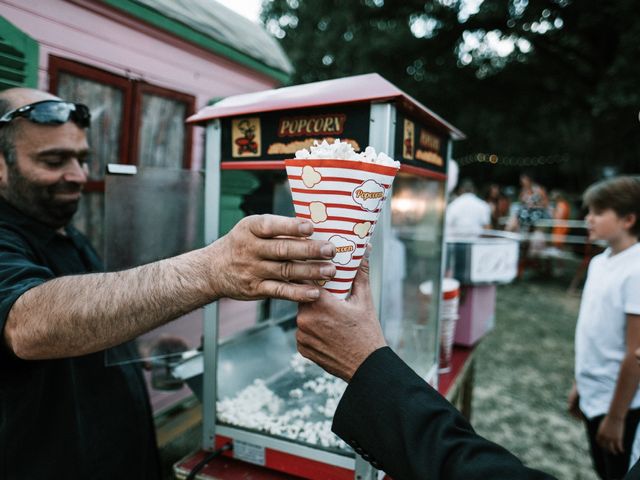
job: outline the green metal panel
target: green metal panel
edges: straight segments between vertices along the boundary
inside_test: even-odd
[[[0,16],[0,89],[4,89],[14,87],[24,87],[37,88],[38,80],[38,43],[32,38],[7,21],[4,17]]]

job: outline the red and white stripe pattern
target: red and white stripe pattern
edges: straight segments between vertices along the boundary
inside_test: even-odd
[[[341,298],[346,298],[350,292],[352,283],[374,229],[388,190],[398,170],[397,167],[357,161],[335,159],[294,159],[285,161],[286,168],[294,206],[297,217],[309,219],[314,223],[313,239],[330,241],[335,244],[338,251],[333,261],[337,269],[335,278],[323,285],[325,289]]]

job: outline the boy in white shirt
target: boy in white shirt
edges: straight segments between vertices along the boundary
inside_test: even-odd
[[[606,180],[593,185],[584,193],[583,202],[590,209],[586,219],[590,240],[605,240],[608,245],[606,251],[591,260],[582,298],[575,339],[575,382],[568,400],[570,414],[585,421],[594,466],[600,478],[608,480],[623,478],[628,469],[631,448],[640,418],[640,369],[633,353],[640,347],[640,245],[638,241],[640,234],[640,177],[627,176]]]

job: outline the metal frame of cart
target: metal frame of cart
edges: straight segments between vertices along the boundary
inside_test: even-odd
[[[233,120],[262,115],[261,134],[268,138],[268,129],[272,129],[279,113],[286,112],[290,119],[299,114],[321,117],[324,112],[334,112],[344,108],[353,108],[365,112],[368,125],[361,125],[361,132],[353,132],[363,147],[369,145],[380,151],[393,153],[397,160],[403,159],[400,172],[445,183],[447,161],[450,155],[451,140],[464,138],[462,133],[380,76],[372,74],[232,97],[204,109],[189,119],[191,123],[206,124],[205,239],[207,243],[218,239],[220,224],[219,198],[221,171],[231,169],[269,170],[284,169],[283,159],[294,155],[290,152],[273,153],[263,138],[254,131],[234,143],[230,139],[237,122],[232,127]],[[370,479],[376,478],[375,470],[357,455],[353,458],[252,431],[221,425],[216,422],[218,336],[219,306],[215,303],[205,307],[204,326],[203,431],[202,445],[204,449],[212,449],[231,439],[248,448],[247,460],[304,477],[315,471],[319,476],[309,478],[347,478]],[[377,309],[381,311],[384,294],[383,279],[384,256],[391,232],[391,208],[384,208],[373,238],[371,281]],[[435,338],[433,357],[425,376],[433,385],[437,384],[438,338]],[[319,124],[316,119],[313,129],[334,128],[329,121]],[[444,251],[441,244],[439,272],[441,278],[444,265]],[[442,209],[446,203],[446,187],[444,195]],[[251,447],[257,448],[252,459]],[[437,296],[433,301],[439,304]]]

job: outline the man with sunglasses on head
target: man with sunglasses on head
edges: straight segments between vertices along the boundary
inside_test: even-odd
[[[64,478],[69,479],[159,479],[160,473],[151,413],[141,371],[133,365],[105,366],[104,350],[111,349],[114,355],[129,356],[127,342],[143,333],[223,297],[250,299],[273,297],[305,302],[316,300],[320,293],[316,285],[293,282],[330,279],[336,271],[327,261],[335,255],[333,244],[308,240],[313,224],[302,220],[268,215],[249,217],[239,222],[229,234],[208,246],[182,255],[121,272],[104,273],[98,256],[83,235],[70,226],[87,180],[87,161],[90,150],[86,133],[91,117],[87,107],[61,100],[50,94],[32,89],[11,89],[0,93],[0,479]]]

